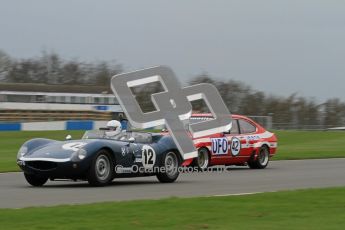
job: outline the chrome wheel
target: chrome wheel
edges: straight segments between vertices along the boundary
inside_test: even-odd
[[[175,181],[178,177],[179,176],[179,172],[178,168],[180,163],[177,153],[173,151],[169,152],[168,151],[162,160],[161,159],[160,167],[161,165],[164,169],[164,171],[161,171],[157,174],[156,175],[158,180],[163,183],[171,183]]]
[[[249,158],[248,163],[247,161],[249,167],[253,169],[262,169],[266,168],[269,162],[269,154],[270,152],[268,147],[266,146],[262,146],[259,150],[258,154],[255,159],[255,155],[252,155],[250,159]]]
[[[262,148],[259,153],[258,159],[260,164],[260,165],[265,166],[268,164],[269,158],[269,153],[267,148]]]
[[[166,155],[165,160],[165,165],[166,175],[171,178],[174,178],[176,175],[178,168],[178,160],[176,154],[172,152],[170,152]]]
[[[96,175],[98,179],[102,181],[106,180],[109,176],[110,172],[110,161],[108,157],[104,155],[99,155],[96,160],[95,168],[96,172]]]
[[[113,172],[115,160],[114,158],[113,160],[112,153],[107,151],[107,150],[102,149],[97,152],[92,160],[90,167],[90,168],[87,173],[87,179],[90,185],[95,186],[104,186],[110,183],[114,177],[114,170]]]

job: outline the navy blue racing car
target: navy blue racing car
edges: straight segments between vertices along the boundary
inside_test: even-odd
[[[17,163],[23,171],[27,182],[33,186],[41,186],[45,184],[48,179],[53,180],[63,179],[78,180],[87,180],[91,186],[103,186],[109,184],[114,178],[125,177],[148,176],[157,176],[158,180],[165,183],[174,182],[179,175],[179,167],[183,161],[174,142],[170,136],[166,136],[154,133],[136,132],[132,131],[122,132],[109,138],[106,134],[106,130],[94,130],[85,132],[84,136],[79,140],[73,140],[59,141],[48,139],[39,138],[30,140],[24,143],[20,149],[17,156]]]

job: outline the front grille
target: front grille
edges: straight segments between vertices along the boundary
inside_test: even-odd
[[[30,167],[34,169],[41,170],[51,170],[56,168],[57,167],[57,163],[53,162],[45,161],[27,161],[26,164],[29,168]]]

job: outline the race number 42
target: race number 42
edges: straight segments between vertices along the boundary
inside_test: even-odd
[[[231,140],[231,147],[230,145],[231,153],[234,157],[235,156],[239,155],[241,148],[241,143],[239,138],[233,137]]]

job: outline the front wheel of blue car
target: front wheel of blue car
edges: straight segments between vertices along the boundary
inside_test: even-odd
[[[163,183],[171,183],[175,181],[178,178],[179,174],[179,159],[176,153],[172,151],[167,153],[166,154],[161,165],[164,170],[158,173],[157,176],[158,180]]]
[[[46,177],[41,177],[34,174],[30,174],[24,173],[24,176],[26,180],[30,185],[35,186],[35,187],[42,186],[47,182],[48,178]]]
[[[114,163],[109,152],[105,150],[100,150],[95,156],[91,163],[90,168],[88,174],[88,181],[90,185],[95,186],[104,186],[108,184],[112,181],[113,177],[113,173]]]

